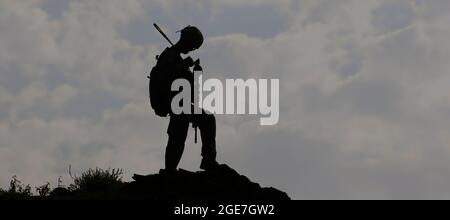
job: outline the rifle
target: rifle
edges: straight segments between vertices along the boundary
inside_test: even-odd
[[[153,25],[158,32],[172,45],[170,46],[175,46],[169,38],[155,22]],[[194,63],[194,67],[193,71],[202,71],[203,73],[203,69],[200,65],[200,59],[197,59]],[[195,143],[199,142],[197,140],[198,122],[197,124],[195,117],[192,122],[192,126],[195,130]]]
[[[156,23],[153,24],[154,26],[161,35],[173,46],[175,45],[172,43],[172,42],[162,30]]]

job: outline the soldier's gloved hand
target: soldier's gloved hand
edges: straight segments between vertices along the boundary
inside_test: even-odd
[[[190,57],[186,57],[188,58],[184,59],[184,65],[188,67],[192,67],[195,63],[193,59]]]

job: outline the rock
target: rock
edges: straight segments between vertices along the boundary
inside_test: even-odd
[[[203,171],[197,172],[192,172],[180,169],[177,173],[163,173],[145,176],[137,175],[133,177],[135,181],[127,184],[121,189],[121,192],[135,198],[162,200],[206,200],[210,201],[219,200],[240,200],[279,201],[290,200],[289,196],[285,193],[274,188],[262,188],[259,184],[252,182],[247,178],[226,165],[220,165],[219,169],[212,172],[207,172]]]

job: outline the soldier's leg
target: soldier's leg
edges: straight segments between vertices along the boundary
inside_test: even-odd
[[[173,115],[170,117],[170,121],[168,129],[169,140],[166,148],[165,161],[166,170],[176,170],[181,159],[184,149],[189,126],[189,122],[190,122],[188,117],[184,115]]]
[[[196,115],[197,117],[199,127],[201,135],[202,143],[202,156],[204,160],[212,161],[216,161],[216,154],[217,156],[216,147],[216,120],[214,115],[212,114],[207,114],[205,113],[201,115]]]

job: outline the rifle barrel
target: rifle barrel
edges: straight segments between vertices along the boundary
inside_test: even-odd
[[[173,46],[174,46],[174,45],[170,39],[168,37],[156,23],[153,24],[154,26],[163,37]]]

